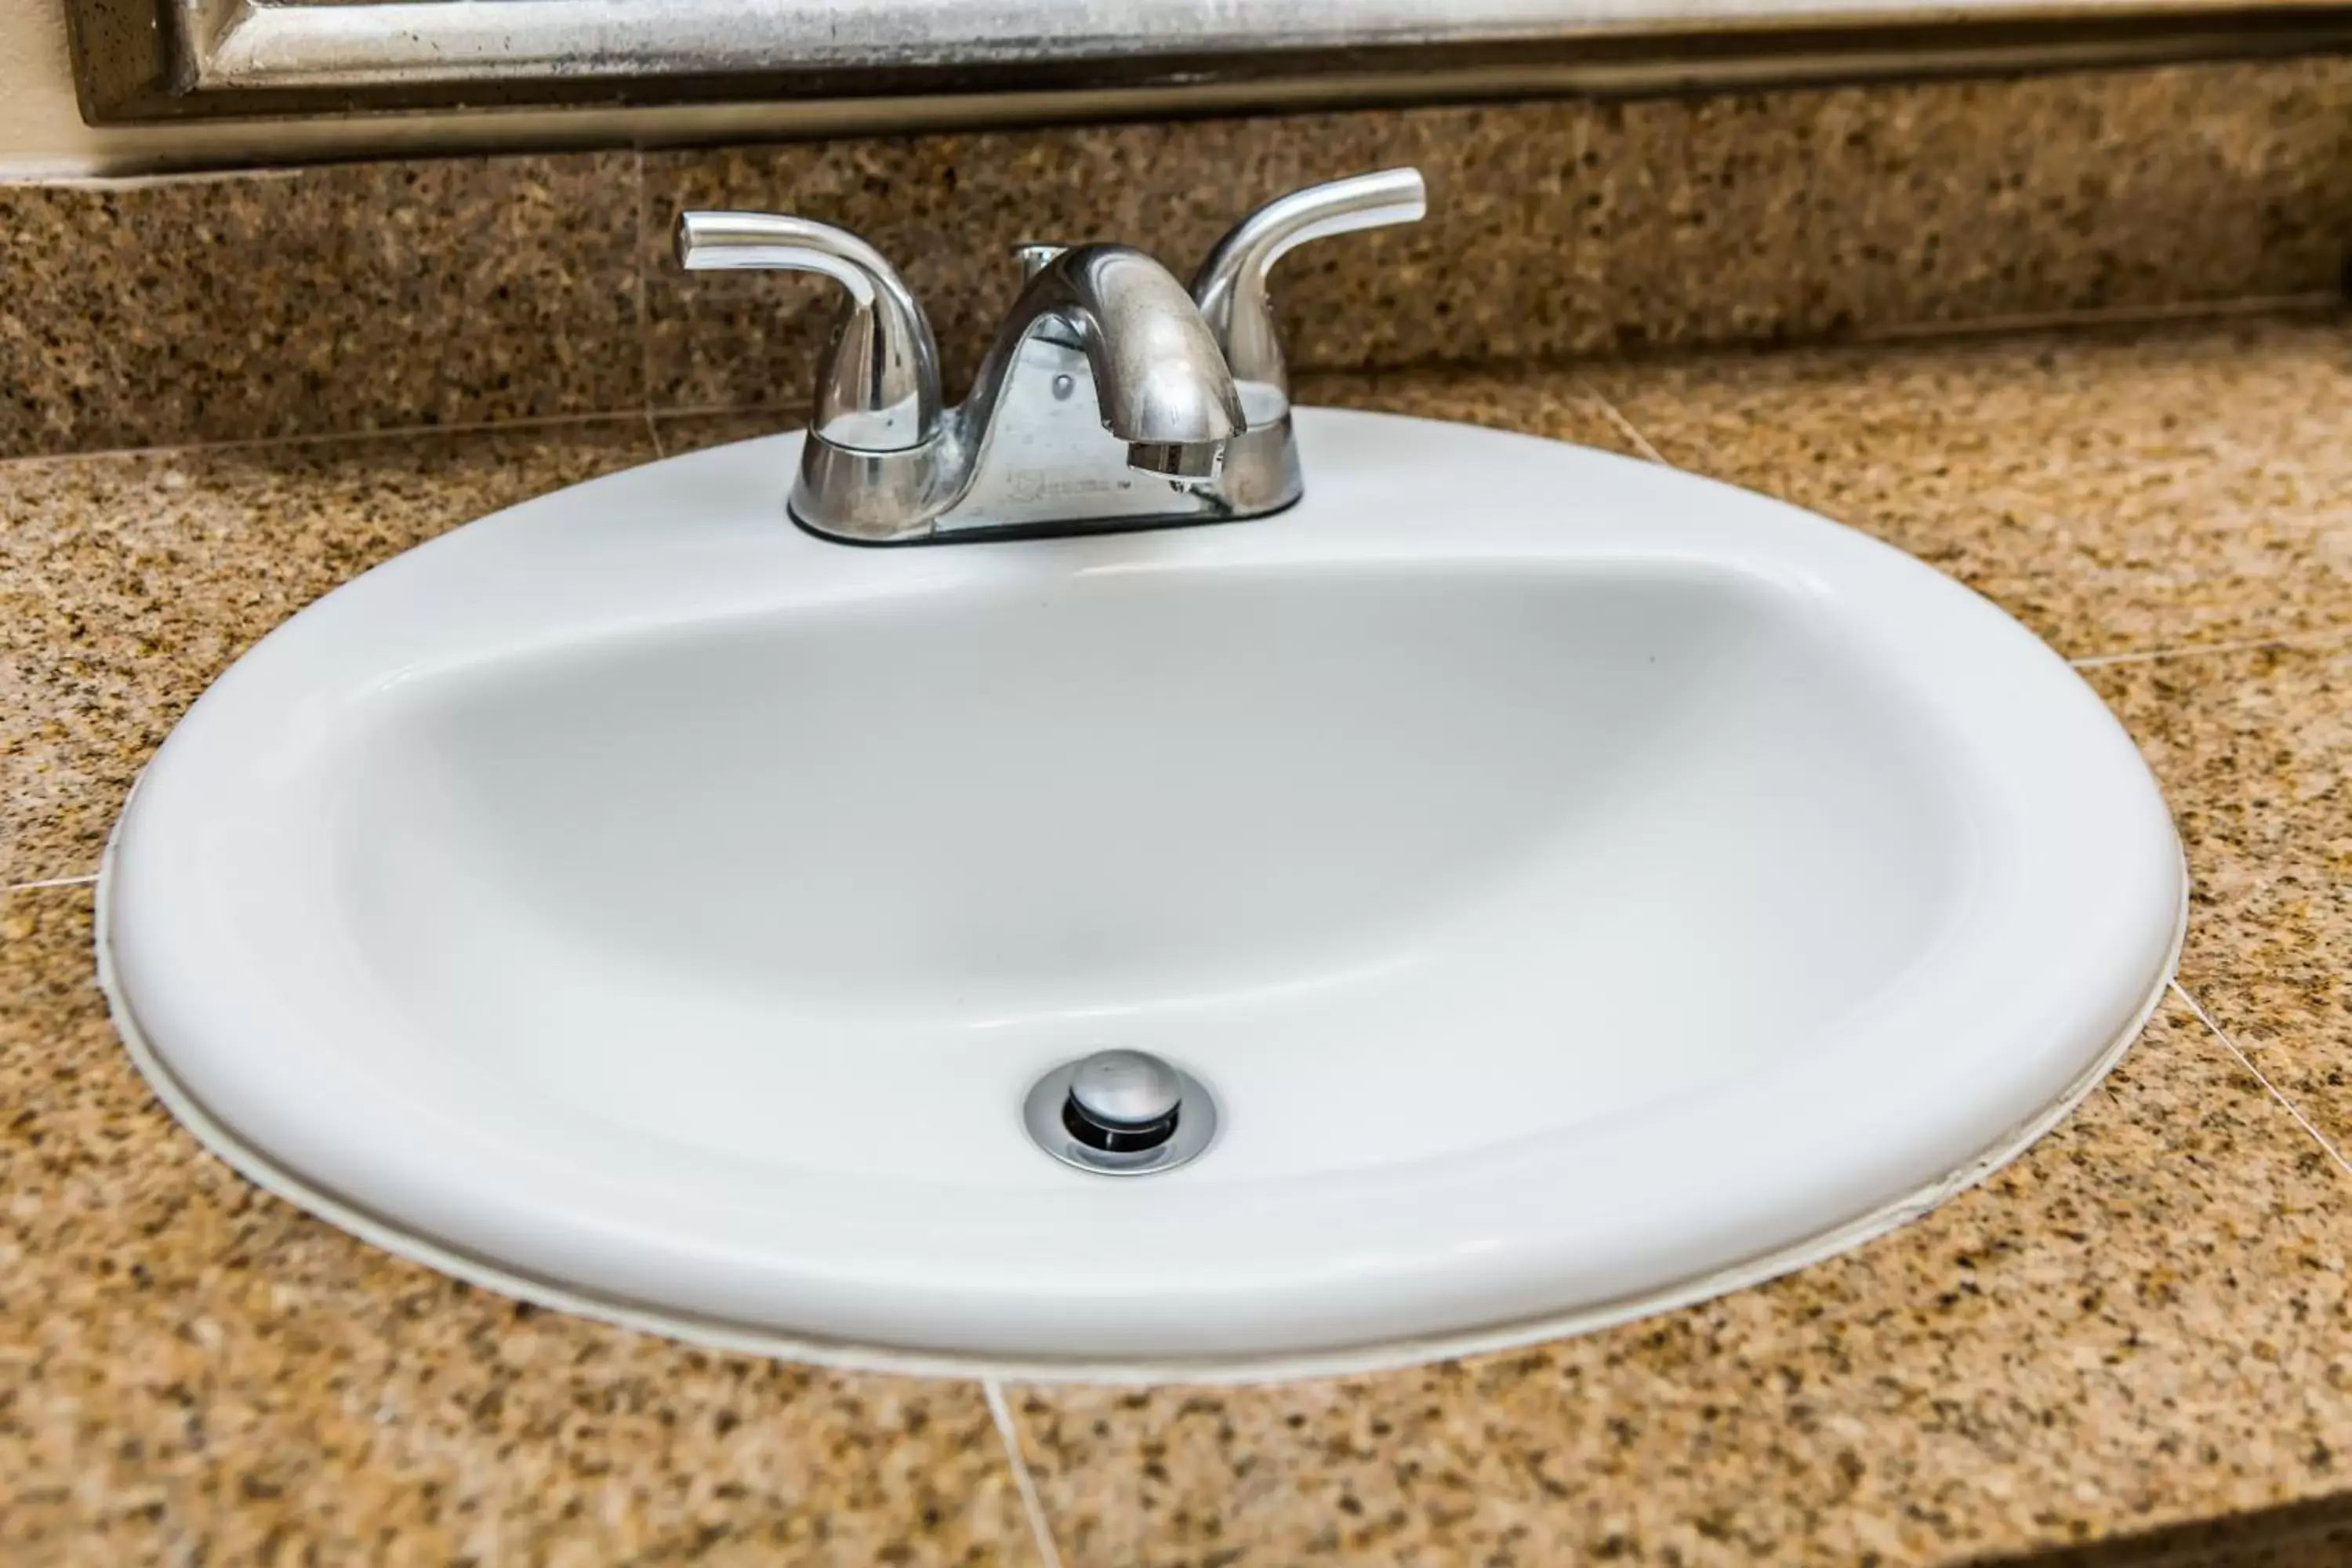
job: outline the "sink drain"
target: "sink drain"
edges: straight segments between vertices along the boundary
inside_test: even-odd
[[[1024,1103],[1024,1124],[1033,1140],[1054,1157],[1078,1168],[1105,1174],[1135,1175],[1174,1169],[1197,1156],[1213,1138],[1217,1120],[1214,1103],[1200,1081],[1158,1057],[1134,1050],[1106,1050],[1058,1066],[1034,1084]]]

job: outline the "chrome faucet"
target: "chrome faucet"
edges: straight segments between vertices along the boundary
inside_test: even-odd
[[[790,269],[818,273],[840,283],[845,297],[819,368],[814,409],[789,503],[792,515],[812,531],[847,542],[893,543],[1020,533],[1106,531],[1265,516],[1297,500],[1303,483],[1291,429],[1288,371],[1266,289],[1267,274],[1287,251],[1310,239],[1422,218],[1426,198],[1419,172],[1402,168],[1321,184],[1279,198],[1242,221],[1212,251],[1188,289],[1155,258],[1121,244],[1017,247],[1025,286],[996,334],[963,404],[944,406],[935,339],[920,305],[888,262],[854,234],[802,217],[758,213],[688,211],[677,222],[676,254],[687,269]]]

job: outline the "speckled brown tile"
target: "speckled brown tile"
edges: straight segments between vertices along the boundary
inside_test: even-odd
[[[2148,1562],[2323,1563],[2343,1537],[2295,1522],[2352,1499],[2352,1304],[2345,1277],[2350,1177],[2176,1002],[2081,1111],[1990,1184],[1888,1237],[1775,1283],[1612,1331],[1463,1364],[1260,1389],[1016,1389],[1013,1398],[1065,1559],[1075,1568],[1186,1563],[1961,1563],[2091,1541],[2195,1547]],[[709,1355],[499,1300],[374,1252],[257,1193],[195,1150],[136,1082],[89,988],[85,889],[0,894],[0,1560],[1017,1563],[1028,1555],[1019,1501],[976,1390]],[[1969,577],[2075,653],[2289,632],[2346,644],[2108,665],[2093,675],[2148,751],[2180,816],[2199,884],[2188,983],[2317,1123],[2351,1114],[2335,1071],[2343,1026],[2352,637],[2343,522],[2346,330],[2307,321],[1610,371],[1601,383],[1670,457],[1843,515]],[[635,419],[521,433],[0,465],[0,814],[10,878],[85,870],[132,770],[212,673],[302,601],[385,554],[499,505],[651,454]],[[1301,396],[1628,444],[1572,372],[1302,374]],[[667,450],[791,423],[775,415],[659,422]]]
[[[1588,140],[1581,180],[1587,234],[1607,241],[1601,281],[1614,347],[1780,341],[1870,330],[2333,289],[2352,232],[2341,215],[2352,188],[2352,75],[2340,62],[2214,65],[1998,81],[1655,100],[1631,105]]]
[[[2176,1003],[2072,1119],[1990,1183],[1875,1243],[1770,1284],[1628,1326],[1528,1351],[1393,1373],[1244,1389],[1021,1388],[1013,1397],[1050,1521],[1073,1564],[1547,1563],[1928,1563],[2054,1544],[2334,1493],[2352,1479],[2352,1301],[2346,1282],[2347,1188],[2323,1152]]]
[[[1298,402],[1411,415],[1518,431],[1633,456],[1643,456],[1624,429],[1575,373],[1531,366],[1464,368],[1433,367],[1391,371],[1307,372],[1294,378],[1293,394]],[[804,423],[802,414],[775,411],[737,411],[719,414],[659,416],[654,420],[659,443],[668,456],[796,427]]]
[[[2341,1150],[2352,1154],[2352,625],[2335,647],[2271,649],[2120,664],[2088,671],[2089,678],[2140,742],[2166,793],[2181,832],[2192,878],[2193,917],[2182,967],[2182,982],[2263,1071]]]
[[[2352,405],[2352,326],[2331,318],[1693,361],[1664,366],[1596,368],[1591,380],[1670,461],[1794,501],[1883,537],[1978,588],[2071,657],[2307,632],[2352,620],[2352,446],[2344,441],[2342,411]]]
[[[0,1558],[13,1563],[494,1563],[1027,1564],[1034,1558],[1015,1487],[977,1384],[842,1374],[708,1352],[515,1304],[372,1249],[258,1192],[201,1152],[152,1100],[111,1033],[91,980],[87,890],[0,894],[0,1257],[10,1304],[0,1315]]]
[[[363,569],[450,527],[547,490],[652,458],[643,420],[632,418],[495,434],[286,443],[212,451],[0,463],[0,882],[76,875],[92,869],[124,790],[176,717],[236,656],[300,605]]]
[[[751,205],[794,211],[856,228],[899,264],[931,313],[957,395],[1018,280],[1005,247],[1019,240],[1125,239],[1187,273],[1216,235],[1255,202],[1312,180],[1403,163],[1422,166],[1432,185],[1428,223],[1319,244],[1286,261],[1279,287],[1297,364],[1333,367],[1612,352],[1631,346],[1779,340],[2038,312],[2147,307],[2334,289],[2352,227],[2352,62],[2225,64],[2016,80],[1772,92],[1621,103],[1571,101],[926,136],[649,155],[645,246],[653,397],[672,407],[781,403],[803,396],[831,304],[813,279],[678,273],[667,252],[668,225],[688,205]]]
[[[82,186],[0,185],[0,455],[496,420],[633,407],[640,404],[633,153],[610,153],[351,164],[277,174]]]
[[[1432,179],[1432,222],[1311,247],[1286,264],[1280,288],[1299,364],[1354,367],[1794,339],[2043,312],[2148,309],[2332,289],[2352,230],[2352,62],[2325,59],[1616,102],[1571,100],[871,139],[648,155],[642,192],[631,152],[360,163],[218,178],[0,188],[0,455],[619,410],[792,404],[803,396],[828,309],[809,279],[681,276],[667,257],[667,225],[685,205],[773,205],[849,224],[897,258],[930,306],[958,392],[1015,280],[1003,247],[1019,238],[1125,237],[1184,268],[1249,205],[1304,182],[1383,164],[1417,163]]]

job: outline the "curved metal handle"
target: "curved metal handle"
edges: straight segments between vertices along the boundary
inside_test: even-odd
[[[1285,254],[1308,241],[1370,228],[1418,221],[1426,214],[1426,184],[1416,168],[1398,168],[1350,177],[1303,189],[1273,201],[1244,219],[1215,246],[1194,277],[1192,295],[1225,354],[1255,427],[1278,421],[1288,411],[1288,372],[1266,292],[1267,274]]]
[[[902,451],[923,446],[940,432],[942,403],[936,342],[923,310],[893,268],[871,246],[848,231],[797,216],[751,212],[689,211],[679,214],[675,233],[676,258],[688,270],[779,269],[817,273],[840,284],[846,297],[818,376],[813,432],[836,447],[872,452]]]

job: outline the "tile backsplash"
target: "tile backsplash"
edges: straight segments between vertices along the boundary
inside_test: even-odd
[[[1301,249],[1277,276],[1297,365],[1366,370],[1444,362],[1613,355],[1658,348],[1830,339],[2037,317],[2195,309],[2335,290],[2352,229],[2352,61],[2319,59],[1620,102],[1573,100],[928,135],[691,151],[407,161],[120,184],[0,186],[0,456],[651,410],[801,405],[831,307],[824,285],[798,278],[680,275],[668,260],[667,225],[682,205],[740,205],[787,209],[855,227],[896,260],[932,312],[952,393],[959,393],[1018,279],[1005,248],[1018,240],[1127,239],[1185,271],[1228,223],[1263,198],[1320,178],[1411,162],[1430,177],[1430,221]]]
[[[635,156],[627,153],[362,163],[254,174],[77,186],[0,186],[0,455],[172,444],[423,425],[484,423],[635,407],[643,400],[634,240]]]

